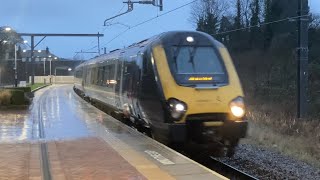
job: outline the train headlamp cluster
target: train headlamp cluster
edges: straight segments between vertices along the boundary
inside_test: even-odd
[[[245,113],[245,106],[244,101],[242,97],[238,97],[234,99],[233,99],[230,104],[230,108],[232,115],[236,117],[236,118],[240,118],[244,117]]]
[[[187,105],[183,102],[176,99],[169,99],[168,101],[169,109],[171,117],[175,120],[179,120],[184,115],[187,110]]]

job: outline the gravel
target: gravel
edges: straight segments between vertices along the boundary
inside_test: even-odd
[[[277,152],[264,148],[249,144],[240,144],[236,151],[236,154],[231,158],[219,158],[219,160],[238,169],[247,173],[259,179],[311,179],[320,180],[320,169],[312,166],[308,164],[295,159],[291,157],[285,156]]]

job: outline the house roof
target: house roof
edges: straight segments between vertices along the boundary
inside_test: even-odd
[[[48,54],[46,50],[36,50],[35,49],[34,54],[35,59],[36,57],[43,58],[48,58],[49,56],[53,57],[51,58],[58,57],[52,53],[51,54],[49,50]],[[30,58],[31,56],[31,50],[27,50],[24,52],[23,50],[21,53],[21,57],[24,58]]]

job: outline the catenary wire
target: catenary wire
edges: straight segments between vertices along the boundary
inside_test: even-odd
[[[187,3],[173,9],[164,13],[151,18],[136,24],[128,28],[124,31],[120,33],[114,37],[106,43],[101,46],[105,46],[109,44],[116,39],[121,36],[128,31],[132,29],[137,27],[154,20],[160,17],[168,14],[196,2],[199,0],[194,0]],[[256,25],[240,28],[227,31],[221,32],[214,34],[210,34],[213,35],[218,35],[225,34],[238,31],[254,28],[256,27],[261,28],[261,26],[263,26],[271,24],[279,23],[287,20],[300,18],[305,17],[309,17],[309,15],[303,15],[301,16],[294,16],[281,19],[273,21],[262,23]],[[94,46],[92,49],[95,48]]]
[[[101,46],[105,46],[109,44],[114,40],[121,36],[123,34],[127,32],[127,31],[142,25],[146,23],[156,19],[160,17],[168,14],[185,7],[199,0],[194,0],[192,1],[191,1],[187,3],[175,8],[164,13],[151,18],[141,22],[134,25],[117,35],[109,41]]]

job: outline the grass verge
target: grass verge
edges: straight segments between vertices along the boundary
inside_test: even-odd
[[[40,87],[47,85],[48,84],[40,83],[36,83],[32,85],[28,85],[30,88],[31,86],[31,91],[32,91]]]
[[[320,168],[320,120],[311,120],[290,118],[286,115],[282,114],[262,113],[264,111],[249,111],[248,116],[249,121],[251,121],[250,124],[247,138],[241,141],[243,143],[255,144],[258,145],[275,150],[284,154],[295,158]]]

